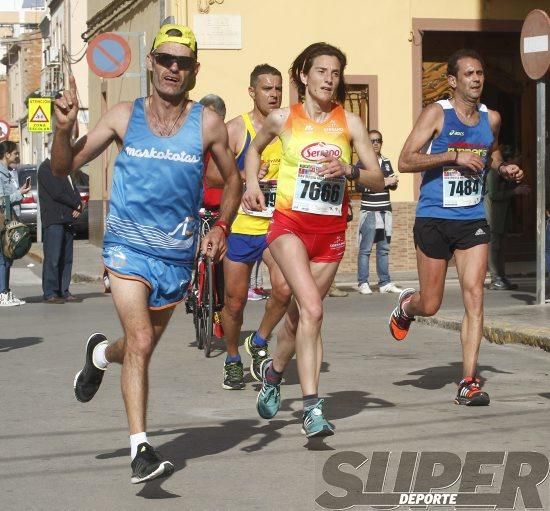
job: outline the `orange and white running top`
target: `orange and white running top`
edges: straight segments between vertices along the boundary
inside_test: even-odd
[[[345,231],[349,200],[347,190],[345,177],[325,179],[317,175],[317,169],[321,166],[318,162],[328,156],[334,156],[348,165],[351,161],[351,152],[350,137],[344,109],[336,104],[327,119],[320,124],[307,117],[302,103],[290,106],[290,113],[280,136],[283,146],[283,150],[278,178],[278,186],[273,223],[282,223],[303,232],[314,233],[332,233]]]

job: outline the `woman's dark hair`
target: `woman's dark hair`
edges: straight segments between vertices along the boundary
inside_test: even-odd
[[[17,145],[16,143],[12,141],[7,140],[0,143],[0,159],[3,159],[7,153],[11,153],[17,150]]]
[[[345,91],[344,71],[347,63],[346,55],[338,48],[327,43],[320,42],[312,44],[302,51],[295,59],[290,70],[291,78],[298,90],[298,94],[301,101],[304,99],[306,87],[301,80],[300,73],[307,74],[312,67],[313,61],[316,57],[326,55],[335,57],[339,60],[341,67],[340,80],[336,92],[336,98],[337,102],[343,104],[345,100],[346,89]]]

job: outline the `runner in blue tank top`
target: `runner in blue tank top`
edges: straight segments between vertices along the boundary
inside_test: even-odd
[[[78,111],[77,93],[74,78],[70,77],[70,89],[54,104],[57,124],[52,150],[52,169],[56,175],[65,175],[95,158],[115,142],[119,150],[115,163],[112,189],[104,239],[104,263],[109,273],[112,295],[125,336],[110,344],[102,333],[92,334],[87,341],[84,367],[74,378],[75,397],[82,402],[90,401],[98,390],[109,362],[122,364],[121,384],[130,431],[132,483],[144,482],[172,472],[174,468],[170,462],[161,460],[147,440],[145,419],[148,391],[148,365],[154,349],[166,327],[176,305],[185,298],[196,248],[199,209],[202,203],[203,153],[210,151],[225,182],[219,219],[202,243],[201,249],[218,262],[224,255],[229,225],[234,217],[241,198],[241,180],[228,144],[228,135],[222,120],[217,114],[187,99],[187,92],[193,88],[199,68],[195,36],[189,28],[181,25],[163,25],[154,40],[147,64],[152,80],[152,96],[117,104],[104,115],[92,131],[72,145],[71,135]]]
[[[499,114],[480,103],[484,80],[484,69],[481,57],[474,50],[459,50],[450,57],[447,70],[448,82],[453,92],[453,99],[440,101],[428,106],[419,117],[401,152],[399,166],[400,172],[422,172],[423,176],[414,227],[414,232],[419,278],[419,290],[405,289],[400,295],[398,304],[390,316],[390,332],[397,341],[405,339],[414,316],[432,316],[438,311],[442,301],[448,262],[454,254],[465,310],[461,331],[463,372],[455,400],[456,405],[488,405],[490,401],[488,394],[482,391],[476,370],[483,326],[483,286],[487,268],[489,233],[483,203],[484,184],[486,172],[497,172],[506,179],[518,182],[523,179],[523,172],[517,165],[505,163],[497,147],[501,120]],[[422,149],[429,145],[427,152]]]

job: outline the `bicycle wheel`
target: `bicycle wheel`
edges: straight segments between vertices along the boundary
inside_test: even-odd
[[[193,319],[193,323],[195,335],[195,340],[197,344],[198,349],[202,349],[203,347],[200,342],[199,329],[199,322],[198,299],[197,300],[198,293],[197,278],[194,276],[191,284],[190,284],[186,299],[185,300],[185,308],[187,314],[192,314]]]
[[[197,264],[195,283],[196,281],[196,299],[195,301],[196,307],[197,329],[196,327],[197,345],[198,349],[203,350],[206,336],[206,327],[204,306],[206,281],[206,271],[205,260],[202,255],[200,255]]]
[[[206,357],[210,357],[212,348],[213,336],[214,306],[214,280],[212,259],[206,257],[205,272],[204,287],[203,289],[204,293],[202,302],[203,304],[202,308],[204,324],[204,352]]]
[[[197,292],[194,286],[192,291],[193,295],[190,299],[192,303],[193,322],[197,347],[200,351],[203,347],[200,336],[199,313],[199,309],[197,297]]]

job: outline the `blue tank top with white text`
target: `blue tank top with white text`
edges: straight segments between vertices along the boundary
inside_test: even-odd
[[[485,168],[480,174],[474,173],[466,168],[448,165],[424,171],[420,191],[420,197],[417,205],[416,216],[455,220],[476,220],[485,218],[485,211],[483,201],[485,177],[494,140],[494,136],[490,125],[487,107],[481,103],[478,107],[479,115],[479,123],[474,126],[468,126],[460,121],[449,100],[441,100],[437,102],[443,109],[444,117],[444,123],[440,134],[432,140],[427,151],[428,154],[437,154],[452,151],[464,151],[473,152],[479,155],[485,163]]]
[[[152,132],[145,117],[143,97],[135,100],[122,148],[115,161],[109,212],[106,221],[104,245],[123,245],[172,265],[192,265],[195,256],[198,228],[198,211],[202,204],[203,176],[202,105],[194,102],[180,130],[168,137],[159,137]]]

